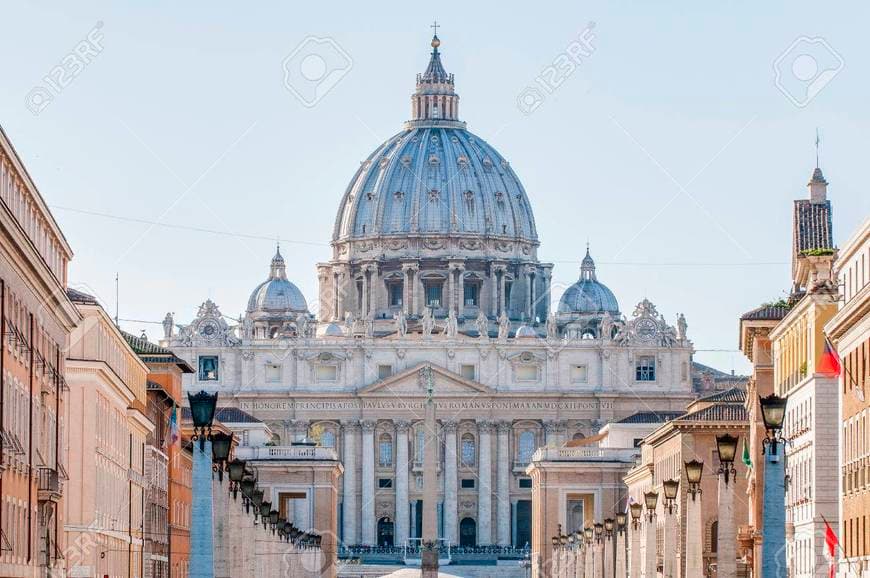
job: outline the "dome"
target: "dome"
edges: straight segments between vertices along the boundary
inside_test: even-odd
[[[272,314],[301,313],[307,312],[307,303],[300,290],[286,278],[285,262],[279,250],[272,259],[269,278],[255,288],[248,300],[247,313],[268,313]]]
[[[438,48],[441,43],[433,40],[432,56],[426,71],[417,77],[417,90],[412,96],[412,120],[406,122],[403,130],[382,144],[362,163],[345,191],[337,215],[333,235],[333,243],[384,237],[422,237],[426,245],[426,237],[485,238],[498,242],[520,241],[537,246],[537,233],[531,207],[523,186],[506,159],[486,141],[470,132],[458,118],[458,97],[453,89],[453,75],[445,72]]]
[[[525,324],[523,324],[517,329],[515,334],[515,338],[519,339],[528,338],[537,338],[538,335],[535,329]]]
[[[561,297],[558,309],[559,313],[569,313],[590,314],[607,312],[614,315],[619,315],[619,308],[617,300],[611,290],[603,284],[597,281],[594,262],[588,249],[581,265],[581,275],[579,280],[567,289]]]
[[[344,337],[345,335],[344,331],[338,324],[334,323],[329,323],[325,328],[322,333],[322,337]]]

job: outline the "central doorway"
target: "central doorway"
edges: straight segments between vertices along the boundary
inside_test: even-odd
[[[378,546],[394,546],[394,524],[392,520],[386,516],[378,520],[377,529],[377,542]]]
[[[476,523],[474,519],[467,517],[461,520],[460,525],[460,534],[459,545],[463,547],[472,547],[476,546]]]

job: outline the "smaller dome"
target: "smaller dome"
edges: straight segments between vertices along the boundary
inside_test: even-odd
[[[325,328],[322,333],[322,337],[344,337],[345,335],[343,330],[338,324],[334,323],[329,323]]]
[[[307,303],[300,290],[291,282],[287,280],[285,263],[279,249],[272,259],[269,278],[255,288],[249,299],[247,309],[248,313],[298,313],[307,312]]]
[[[524,324],[517,329],[515,334],[515,338],[519,339],[536,338],[538,337],[536,330],[528,325]]]
[[[615,315],[619,314],[619,308],[617,300],[611,290],[603,284],[597,281],[594,262],[587,246],[587,251],[581,265],[581,274],[580,279],[565,291],[560,300],[558,308],[559,313],[570,313],[591,314],[608,312]]]

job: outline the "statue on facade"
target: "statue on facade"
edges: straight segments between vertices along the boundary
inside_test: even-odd
[[[485,313],[481,310],[475,320],[475,325],[478,331],[480,339],[488,339],[489,335],[488,330],[489,323]]]
[[[546,326],[547,339],[555,340],[558,339],[558,328],[556,316],[555,312],[551,312],[547,319]]]
[[[396,323],[396,329],[399,336],[402,337],[406,336],[408,328],[406,315],[403,309],[401,309],[394,315],[394,319]]]
[[[308,321],[307,317],[304,313],[300,313],[296,319],[296,325],[297,337],[302,338],[308,337]]]
[[[424,337],[430,337],[435,327],[435,320],[432,314],[431,308],[425,306],[421,320],[422,330]]]
[[[458,319],[454,310],[452,308],[448,314],[446,322],[445,330],[446,336],[452,338],[457,336],[458,332]]]
[[[346,326],[348,335],[353,335],[354,323],[355,321],[352,312],[346,310],[344,318],[344,322]]]
[[[505,311],[502,311],[498,319],[498,340],[505,340],[508,338],[510,327],[510,321]]]
[[[630,328],[629,324],[622,320],[617,326],[617,331],[614,337],[614,341],[621,345],[625,345],[629,343],[631,336]]]
[[[365,336],[370,338],[374,336],[374,323],[375,315],[374,310],[371,310],[366,317],[365,322]]]
[[[677,319],[677,337],[680,341],[680,342],[684,343],[687,338],[687,323],[684,314],[680,313]]]
[[[174,313],[168,312],[165,317],[162,323],[163,328],[164,332],[164,338],[168,340],[173,337],[174,329]]]
[[[613,318],[609,312],[605,312],[600,322],[600,338],[606,341],[612,340],[613,335]]]

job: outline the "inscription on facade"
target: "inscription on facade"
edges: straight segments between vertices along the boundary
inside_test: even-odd
[[[346,410],[398,410],[423,409],[426,400],[381,399],[373,400],[346,399],[342,400],[305,400],[284,399],[280,400],[262,400],[240,401],[240,408],[245,411],[323,411]],[[436,401],[436,409],[445,411],[456,410],[529,410],[552,411],[566,410],[570,411],[612,409],[614,404],[610,401],[556,400],[550,401],[544,400],[469,399],[471,400],[444,400]]]

